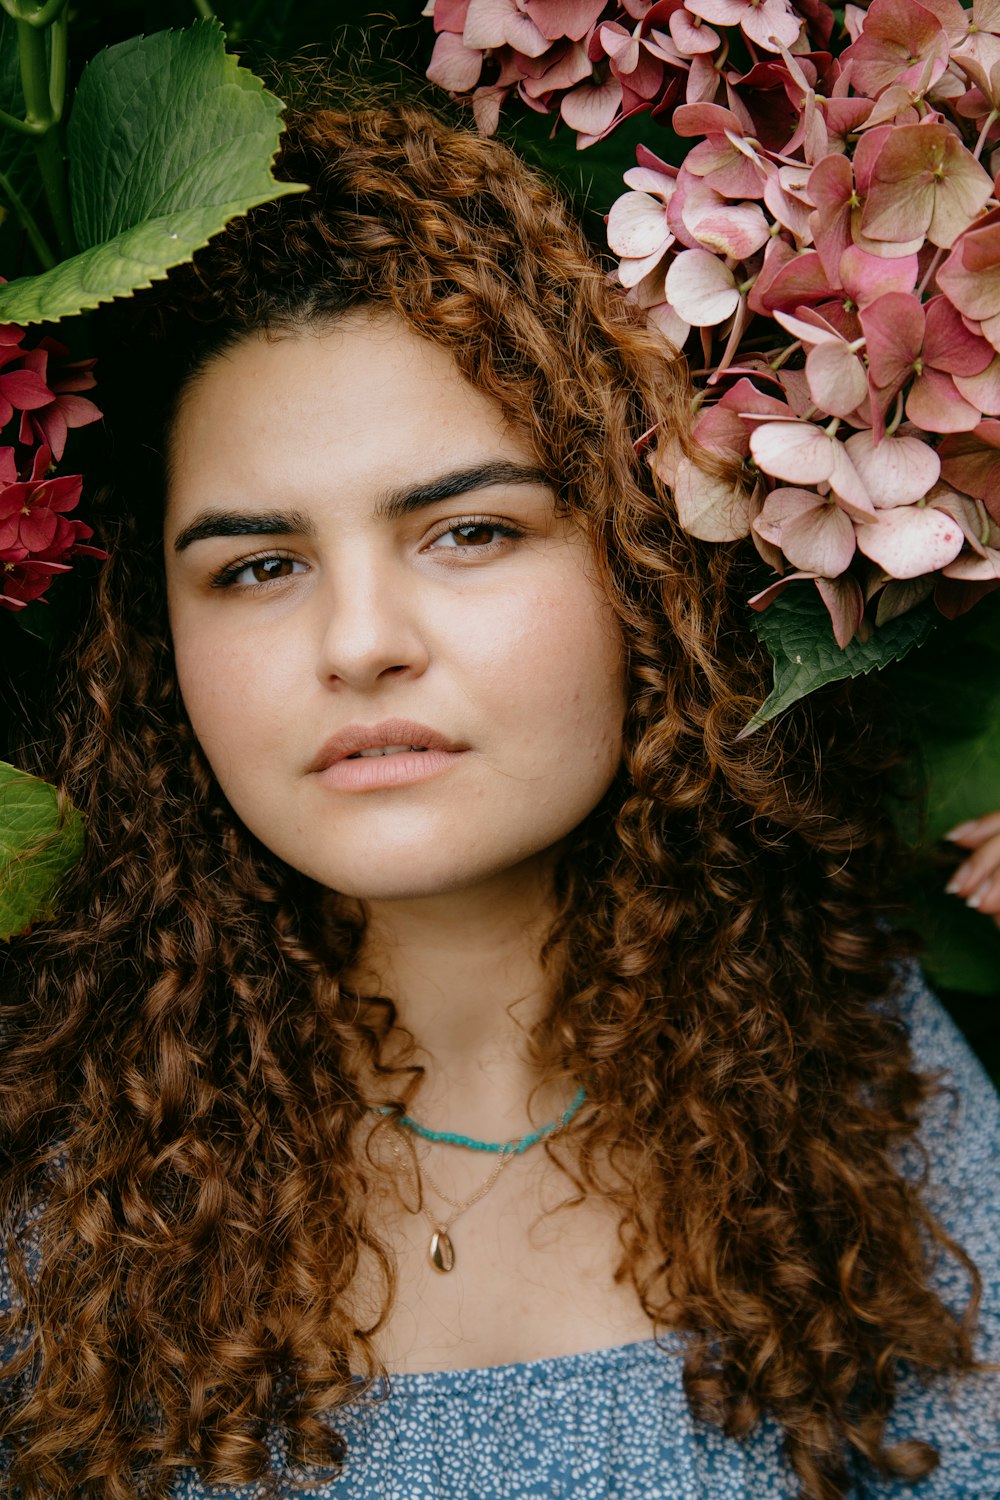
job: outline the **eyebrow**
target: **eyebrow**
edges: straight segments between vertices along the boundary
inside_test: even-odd
[[[550,478],[542,468],[506,460],[498,460],[450,471],[423,484],[390,490],[379,497],[374,508],[375,520],[395,521],[431,505],[477,490],[498,486],[523,485],[550,485]],[[243,512],[212,510],[202,513],[179,533],[174,542],[174,552],[181,552],[195,542],[214,537],[298,535],[313,536],[316,529],[311,519],[300,511]]]

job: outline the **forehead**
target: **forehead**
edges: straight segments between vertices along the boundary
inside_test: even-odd
[[[179,406],[171,434],[167,513],[178,518],[192,505],[210,498],[229,503],[252,492],[257,499],[310,495],[320,490],[358,497],[392,489],[422,473],[502,455],[530,460],[534,457],[526,439],[508,424],[498,404],[466,380],[448,351],[418,336],[396,315],[358,311],[331,322],[271,335],[253,334],[212,359],[189,385]]]

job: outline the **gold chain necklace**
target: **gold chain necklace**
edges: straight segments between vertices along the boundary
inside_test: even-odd
[[[418,1187],[419,1203],[417,1210],[427,1221],[432,1231],[428,1247],[428,1257],[433,1268],[442,1273],[452,1272],[457,1262],[450,1230],[459,1217],[487,1194],[495,1184],[504,1168],[515,1154],[514,1144],[498,1153],[496,1162],[489,1175],[472,1196],[460,1202],[453,1199],[440,1188],[418,1161],[414,1151],[413,1162]],[[423,1187],[424,1182],[454,1211],[443,1221],[428,1210],[424,1204]],[[398,1163],[404,1161],[397,1139],[390,1135],[390,1145]]]

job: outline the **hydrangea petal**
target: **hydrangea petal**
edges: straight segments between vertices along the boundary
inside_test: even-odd
[[[833,467],[832,443],[827,434],[813,424],[778,420],[761,425],[751,434],[750,443],[751,454],[758,467],[774,477],[801,484],[814,484],[828,481]]]
[[[780,547],[787,559],[795,568],[832,577],[844,571],[850,563],[855,551],[854,527],[848,516],[833,503],[812,491],[791,488],[776,490],[768,497],[760,514],[753,523],[754,530],[768,541]]]
[[[898,505],[911,504],[925,497],[940,477],[941,461],[935,450],[917,438],[910,436],[887,436],[877,444],[870,430],[855,434],[847,440],[845,447],[877,509],[888,509]]]
[[[699,19],[694,17],[684,8],[678,8],[671,13],[668,20],[670,34],[679,51],[686,56],[693,56],[700,53],[713,53],[719,44],[719,35],[708,24],[699,24]]]
[[[855,520],[863,521],[876,518],[876,512],[870,496],[843,443],[835,438],[829,438],[832,454],[832,464],[829,482],[841,505]]]
[[[859,358],[845,342],[837,341],[819,345],[811,349],[806,360],[806,373],[810,392],[817,407],[834,416],[846,417],[856,410],[865,400],[868,393],[868,382],[865,370]]]
[[[929,432],[948,433],[973,430],[979,423],[982,413],[962,398],[951,376],[926,365],[923,373],[913,384],[906,400],[906,415],[911,422]]]
[[[515,0],[469,0],[463,35],[464,44],[470,48],[496,48],[507,44],[528,57],[541,56],[551,44],[534,23],[518,6]]]
[[[859,526],[857,532],[858,549],[894,578],[910,578],[941,569],[954,560],[964,545],[964,533],[954,520],[932,506],[901,506],[894,509],[881,511],[878,523]]]
[[[1000,222],[967,231],[956,243],[936,274],[937,283],[941,290],[964,316],[980,321],[1000,313]]]
[[[622,286],[630,289],[637,286],[652,274],[660,265],[673,240],[673,236],[669,236],[660,248],[648,256],[638,259],[623,258],[619,266],[619,280]]]
[[[749,497],[730,482],[706,471],[685,455],[676,443],[671,442],[658,449],[651,460],[654,470],[671,487],[680,525],[690,534],[705,541],[722,542],[743,539],[750,530]]]
[[[864,598],[857,582],[853,577],[847,575],[834,578],[816,578],[816,587],[830,616],[835,638],[840,648],[844,650],[856,633],[864,612]]]
[[[716,256],[705,250],[691,249],[678,255],[667,272],[665,286],[667,299],[681,318],[695,327],[711,327],[722,322],[740,307],[741,298],[732,271]]]
[[[741,28],[748,39],[767,51],[778,53],[782,46],[791,47],[798,40],[802,25],[801,20],[779,0],[764,0],[764,4],[757,4],[752,0],[740,21]]]
[[[0,375],[0,389],[6,402],[18,410],[30,410],[42,407],[50,403],[54,398],[54,394],[37,373],[28,369],[16,369]]]
[[[651,306],[647,312],[647,321],[658,330],[676,351],[682,349],[691,331],[691,325],[681,318],[679,314],[665,301]]]
[[[934,507],[951,517],[962,530],[967,544],[980,556],[986,556],[985,542],[989,539],[993,528],[987,509],[983,502],[958,493],[940,484],[933,489],[932,500]]]
[[[1000,422],[985,420],[973,432],[945,437],[939,447],[942,469],[942,480],[963,492],[981,500],[986,497],[991,475],[1000,468]]]
[[[839,263],[839,283],[859,308],[864,308],[880,297],[891,292],[909,294],[914,290],[919,272],[919,263],[917,254],[889,257],[872,255],[853,243],[844,250]]]
[[[989,547],[984,558],[972,554],[960,557],[948,564],[944,570],[946,577],[972,582],[988,582],[1000,577],[1000,551]]]
[[[873,165],[871,186],[862,211],[861,228],[869,239],[901,243],[923,234],[939,247],[948,248],[974,221],[992,194],[992,179],[946,124],[921,124],[892,129]]]
[[[699,243],[717,254],[729,256],[738,261],[747,260],[770,239],[770,226],[758,205],[751,203],[738,204],[727,204],[700,213],[694,218],[689,214],[685,220],[693,236]]]
[[[970,377],[979,374],[989,365],[994,352],[989,342],[969,330],[952,304],[945,296],[940,295],[932,298],[925,306],[926,328],[924,342],[924,361],[954,376]]]
[[[915,82],[928,57],[934,60],[937,76],[944,72],[948,61],[948,38],[935,15],[913,0],[873,0],[865,15],[861,34],[841,55],[850,64],[856,89],[874,98],[892,84]]]
[[[427,79],[452,93],[466,93],[474,87],[478,81],[482,70],[483,52],[466,46],[460,36],[446,31],[438,34],[427,71]]]
[[[630,191],[618,198],[612,205],[608,215],[607,226],[608,245],[617,255],[629,258],[644,258],[667,246],[672,238],[667,225],[664,204],[645,192]]]
[[[916,296],[897,292],[890,292],[877,299],[861,311],[860,318],[865,337],[871,376],[875,385],[881,390],[893,393],[913,374],[914,366],[923,344],[925,322],[924,310]]]
[[[1000,415],[1000,356],[994,355],[992,361],[984,370],[973,376],[953,375],[953,380],[962,398],[985,415],[993,416]]]
[[[565,37],[577,42],[586,36],[604,9],[604,0],[524,0],[523,7],[526,13],[547,39],[556,40]]]
[[[782,176],[792,169],[782,168],[779,173],[769,173],[765,180],[763,194],[765,203],[769,211],[781,226],[789,231],[801,245],[808,245],[812,240],[810,221],[812,211],[810,206],[803,202],[789,191]]]
[[[794,487],[781,487],[771,492],[766,496],[760,511],[751,524],[753,531],[776,546],[781,547],[782,532],[785,525],[818,506],[827,503],[815,491]]]
[[[623,180],[629,188],[661,198],[665,201],[672,196],[676,183],[676,170],[670,174],[639,165],[626,171],[623,175]]]
[[[815,575],[805,572],[791,572],[772,583],[748,600],[749,606],[757,612],[762,612],[786,588],[792,583],[801,580],[813,580]]]
[[[904,614],[926,599],[934,592],[934,577],[924,577],[912,580],[890,580],[880,592],[876,613],[876,628]]]
[[[610,77],[599,86],[584,83],[563,97],[560,108],[561,116],[571,128],[588,136],[599,136],[608,129],[622,105],[623,97],[622,85],[616,78]]]

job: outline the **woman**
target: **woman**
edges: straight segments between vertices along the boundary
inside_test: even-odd
[[[645,449],[685,428],[684,375],[601,275],[551,191],[504,149],[406,105],[298,116],[287,135],[281,172],[312,187],[235,223],[152,306],[135,443],[119,416],[121,515],[103,526],[113,557],[57,711],[59,738],[35,759],[87,811],[90,853],[62,896],[59,922],[18,945],[4,1021],[8,1346],[5,1448],[10,1496],[327,1496],[896,1495],[1000,1492],[995,1377],[976,1366],[997,1351],[996,1096],[913,970],[879,903],[896,851],[880,802],[895,759],[870,714],[842,692],[739,742],[767,669],[743,622],[744,560],[682,533]],[[163,505],[139,468],[152,378],[175,395],[163,434]]]

